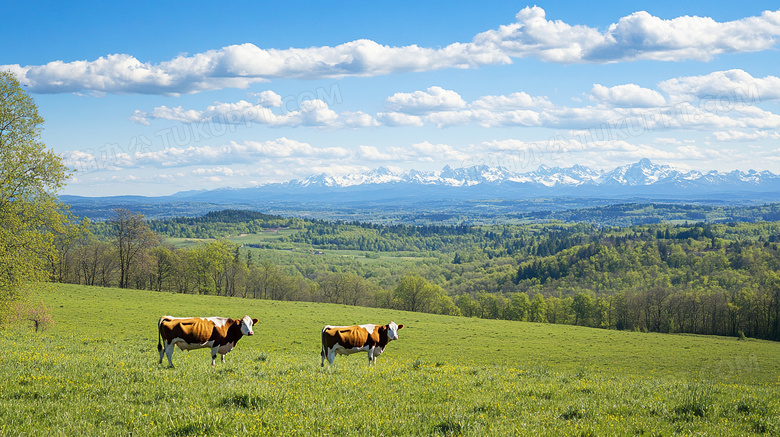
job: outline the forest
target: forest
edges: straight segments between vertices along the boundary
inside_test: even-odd
[[[49,266],[52,281],[193,294],[206,294],[249,298],[325,302],[474,317],[587,326],[608,329],[724,335],[780,340],[780,221],[709,223],[702,222],[656,223],[618,227],[554,221],[533,224],[469,225],[385,225],[357,222],[314,220],[235,210],[212,212],[200,217],[150,220],[127,210],[116,210],[113,219],[95,224],[85,220],[57,242],[59,255]]]

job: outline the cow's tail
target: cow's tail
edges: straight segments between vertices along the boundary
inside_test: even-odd
[[[329,326],[327,326],[322,329],[321,336],[322,345],[321,354],[322,361],[321,365],[324,366],[324,360],[327,358],[326,353],[326,343],[325,332],[328,327]]]
[[[161,337],[162,323],[164,319],[164,317],[161,317],[158,321],[158,347],[157,345],[158,352],[162,351]]]

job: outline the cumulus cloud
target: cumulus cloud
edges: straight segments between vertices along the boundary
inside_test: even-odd
[[[423,126],[423,121],[421,117],[414,115],[406,114],[399,112],[381,112],[377,114],[377,119],[387,126]]]
[[[438,86],[433,86],[424,91],[417,91],[410,93],[397,93],[387,98],[388,105],[392,111],[401,112],[412,114],[423,114],[435,111],[443,111],[462,108],[466,106],[466,103],[458,93],[454,91],[444,89]]]
[[[254,97],[257,97],[258,101],[258,105],[265,107],[278,107],[282,106],[283,102],[283,98],[278,94],[270,90],[267,90],[262,92],[253,94]]]
[[[733,69],[724,71],[718,71],[705,75],[674,78],[659,83],[659,88],[678,101],[688,101],[696,99],[711,99],[720,100],[724,104],[752,104],[757,102],[780,99],[780,78],[773,76],[767,76],[763,78],[756,78],[741,69]]]
[[[151,119],[163,119],[187,123],[196,122],[202,120],[203,111],[187,110],[180,106],[171,108],[164,106],[156,107],[150,112],[147,112],[136,110],[133,115],[128,118],[135,123],[149,125]]]
[[[129,118],[138,123],[149,124],[150,120],[163,119],[185,123],[258,124],[276,127],[350,128],[355,129],[380,127],[419,127],[430,125],[440,128],[471,125],[486,127],[535,127],[573,129],[609,129],[624,137],[639,129],[644,132],[657,129],[711,129],[722,131],[746,129],[780,129],[780,115],[758,107],[762,101],[780,98],[780,79],[774,76],[755,78],[741,70],[727,70],[700,76],[679,77],[660,82],[657,90],[629,83],[609,87],[595,83],[590,91],[590,105],[572,106],[556,104],[544,96],[533,96],[521,91],[505,95],[486,95],[468,103],[455,91],[436,86],[408,93],[396,93],[385,100],[390,110],[373,115],[360,111],[335,112],[321,99],[301,100],[294,111],[265,106],[279,104],[279,95],[271,91],[260,93],[264,103],[254,104],[244,100],[232,103],[216,102],[201,110],[161,106],[147,112],[138,110]]]
[[[635,84],[628,84],[611,87],[606,87],[596,83],[591,90],[591,99],[611,106],[624,107],[656,107],[663,106],[666,102],[663,96],[657,91],[641,87]]]
[[[439,161],[450,160],[463,161],[470,156],[456,149],[450,145],[444,144],[433,144],[427,141],[411,145],[422,160]]]
[[[484,96],[473,102],[469,106],[476,109],[485,109],[493,111],[524,109],[542,109],[552,107],[553,105],[548,98],[539,96],[532,96],[524,92],[516,92],[509,95],[494,95]]]
[[[85,92],[159,94],[177,95],[226,88],[245,88],[252,84],[280,78],[311,79],[376,76],[404,72],[429,71],[448,68],[474,68],[482,65],[508,64],[517,58],[533,58],[556,63],[603,63],[641,60],[678,61],[688,59],[706,61],[721,54],[760,51],[775,47],[780,31],[780,11],[766,11],[760,15],[727,22],[718,22],[708,17],[684,16],[666,20],[641,11],[619,19],[605,30],[548,19],[542,7],[525,7],[517,14],[515,22],[478,34],[469,42],[456,42],[440,48],[428,48],[415,45],[393,47],[362,38],[335,46],[280,49],[264,49],[250,43],[232,45],[192,55],[182,55],[156,64],[142,61],[129,54],[110,54],[94,60],[54,61],[41,65],[2,65],[0,70],[12,70],[32,93]],[[273,104],[277,101],[260,101],[260,105]]]
[[[377,119],[370,115],[361,111],[351,112],[353,111],[346,111],[340,114],[341,124],[346,127],[353,128],[358,128],[375,127],[380,125],[380,123]]]
[[[363,159],[374,161],[387,161],[395,159],[393,155],[379,151],[378,147],[372,146],[360,145],[358,148],[358,156]]]
[[[658,147],[634,141],[637,139],[611,139],[596,141],[582,141],[581,132],[570,132],[577,137],[570,138],[552,138],[540,141],[531,141],[512,139],[485,141],[472,147],[470,157],[462,162],[462,166],[487,165],[501,167],[520,172],[533,170],[542,165],[565,165],[579,164],[597,168],[612,168],[616,165],[623,165],[628,160],[638,160],[644,158],[667,161],[699,159],[718,157],[718,152],[699,148],[695,145],[684,145],[673,148]]]
[[[270,159],[326,158],[331,159],[342,159],[351,155],[349,151],[341,147],[315,147],[310,144],[282,137],[275,140],[263,141],[248,141],[238,142],[232,141],[226,144],[214,146],[195,146],[179,147],[173,146],[153,151],[140,151],[133,154],[122,153],[110,157],[110,165],[103,165],[104,158],[93,152],[77,151],[64,153],[64,163],[73,168],[112,169],[143,167],[161,168],[166,167],[183,167],[206,164],[224,168],[229,165],[250,163]]]
[[[189,56],[181,55],[158,64],[143,62],[128,54],[111,54],[92,61],[83,60],[68,62],[58,60],[42,65],[0,65],[0,70],[11,70],[31,92],[54,93],[90,91],[102,92],[179,95],[225,88],[245,88],[252,84],[279,78],[300,79],[337,78],[352,76],[374,76],[403,72],[435,70],[445,68],[466,68],[478,65],[511,62],[506,56],[469,43],[464,44],[456,43],[440,49],[425,48],[416,46],[393,47],[362,39],[332,47],[328,46],[299,49],[262,49],[250,43],[229,46]]]
[[[232,103],[216,102],[202,110],[186,110],[181,107],[170,108],[165,106],[156,107],[150,112],[136,110],[129,120],[141,124],[149,125],[151,120],[157,119],[190,123],[210,122],[231,125],[246,125],[259,124],[274,127],[291,127],[302,126],[332,128],[339,128],[346,127],[353,128],[377,126],[379,123],[371,116],[360,111],[339,114],[331,109],[327,103],[319,99],[303,100],[296,110],[287,112],[272,109],[268,107],[269,101],[253,104],[244,100]],[[275,99],[270,99],[272,106],[276,103]]]
[[[751,132],[746,132],[735,130],[731,130],[727,131],[720,131],[712,132],[717,141],[726,142],[732,142],[751,141],[771,139],[772,140],[780,140],[780,132],[770,132],[758,130]]]
[[[677,61],[687,59],[705,61],[723,53],[735,53],[765,50],[773,47],[780,32],[780,11],[767,11],[757,17],[749,17],[729,22],[717,22],[709,17],[683,16],[668,20],[661,19],[643,11],[637,12],[622,18],[602,32],[597,29],[581,25],[571,25],[558,20],[547,20],[545,12],[541,7],[525,7],[516,15],[518,22],[479,34],[474,39],[475,45],[496,46],[500,52],[513,58],[534,57],[548,62],[567,63],[593,62],[598,63],[641,60]]]

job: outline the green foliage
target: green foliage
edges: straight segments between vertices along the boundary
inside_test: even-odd
[[[418,276],[411,275],[402,277],[394,292],[395,306],[396,308],[408,311],[452,315],[459,315],[460,311],[453,303],[451,298],[445,294],[442,288],[436,285],[430,284],[425,278]]]
[[[661,203],[629,203],[615,204],[613,199],[575,198],[544,198],[509,200],[495,199],[422,201],[413,203],[383,202],[341,202],[335,201],[298,203],[294,202],[274,203],[274,210],[286,217],[314,216],[326,221],[367,222],[390,225],[401,224],[420,226],[467,224],[473,226],[504,224],[527,224],[552,222],[579,223],[591,223],[598,226],[618,226],[623,227],[665,223],[680,224],[704,222],[709,223],[723,223],[780,221],[780,203],[756,204],[761,200],[747,201],[744,195],[724,193],[723,198],[702,200],[711,204]],[[155,202],[147,203],[134,199],[125,201],[113,199],[102,202],[87,198],[70,198],[69,202],[78,215],[89,217],[95,221],[104,221],[111,217],[106,212],[115,207],[131,209],[150,218],[163,220],[173,217],[196,217],[218,209],[248,208],[246,203],[227,203],[213,204],[198,202],[177,201],[166,203]],[[262,204],[252,208],[263,208]]]
[[[46,148],[40,138],[43,120],[38,113],[36,103],[22,88],[13,74],[6,71],[0,71],[0,326],[6,321],[13,302],[24,298],[24,284],[45,281],[49,262],[56,261],[57,253],[54,242],[56,235],[64,233],[68,218],[66,210],[57,200],[56,193],[63,185],[69,174],[58,155]]]
[[[780,222],[712,224],[656,224],[618,228],[562,223],[480,226],[385,226],[364,223],[290,219],[243,211],[228,211],[201,218],[160,221],[157,226],[184,226],[201,237],[252,225],[258,234],[240,234],[220,239],[167,239],[176,246],[152,249],[131,280],[135,287],[169,291],[288,300],[303,300],[394,308],[486,318],[580,325],[609,329],[727,335],[780,340]],[[64,282],[94,283],[96,263],[84,254],[95,243],[87,242],[72,252],[70,266],[89,265],[90,275],[80,272],[56,276]],[[413,286],[408,278],[416,278],[421,287]],[[279,220],[288,220],[286,229]]]

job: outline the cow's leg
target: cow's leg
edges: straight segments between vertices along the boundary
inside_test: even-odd
[[[175,347],[174,343],[167,343],[165,348],[165,352],[167,356],[169,363],[169,365],[172,369],[174,366],[172,362],[172,356],[174,351],[174,347]]]
[[[334,349],[330,349],[328,352],[327,358],[329,363],[329,365],[333,365],[335,358],[336,353],[335,351],[335,347]]]
[[[216,347],[212,347],[211,350],[212,364],[211,362],[212,367],[215,367],[216,357],[217,356],[219,347],[217,345]],[[224,361],[224,354],[223,356],[223,363]]]
[[[221,362],[224,363],[225,363],[225,355],[227,354],[221,354]]]

